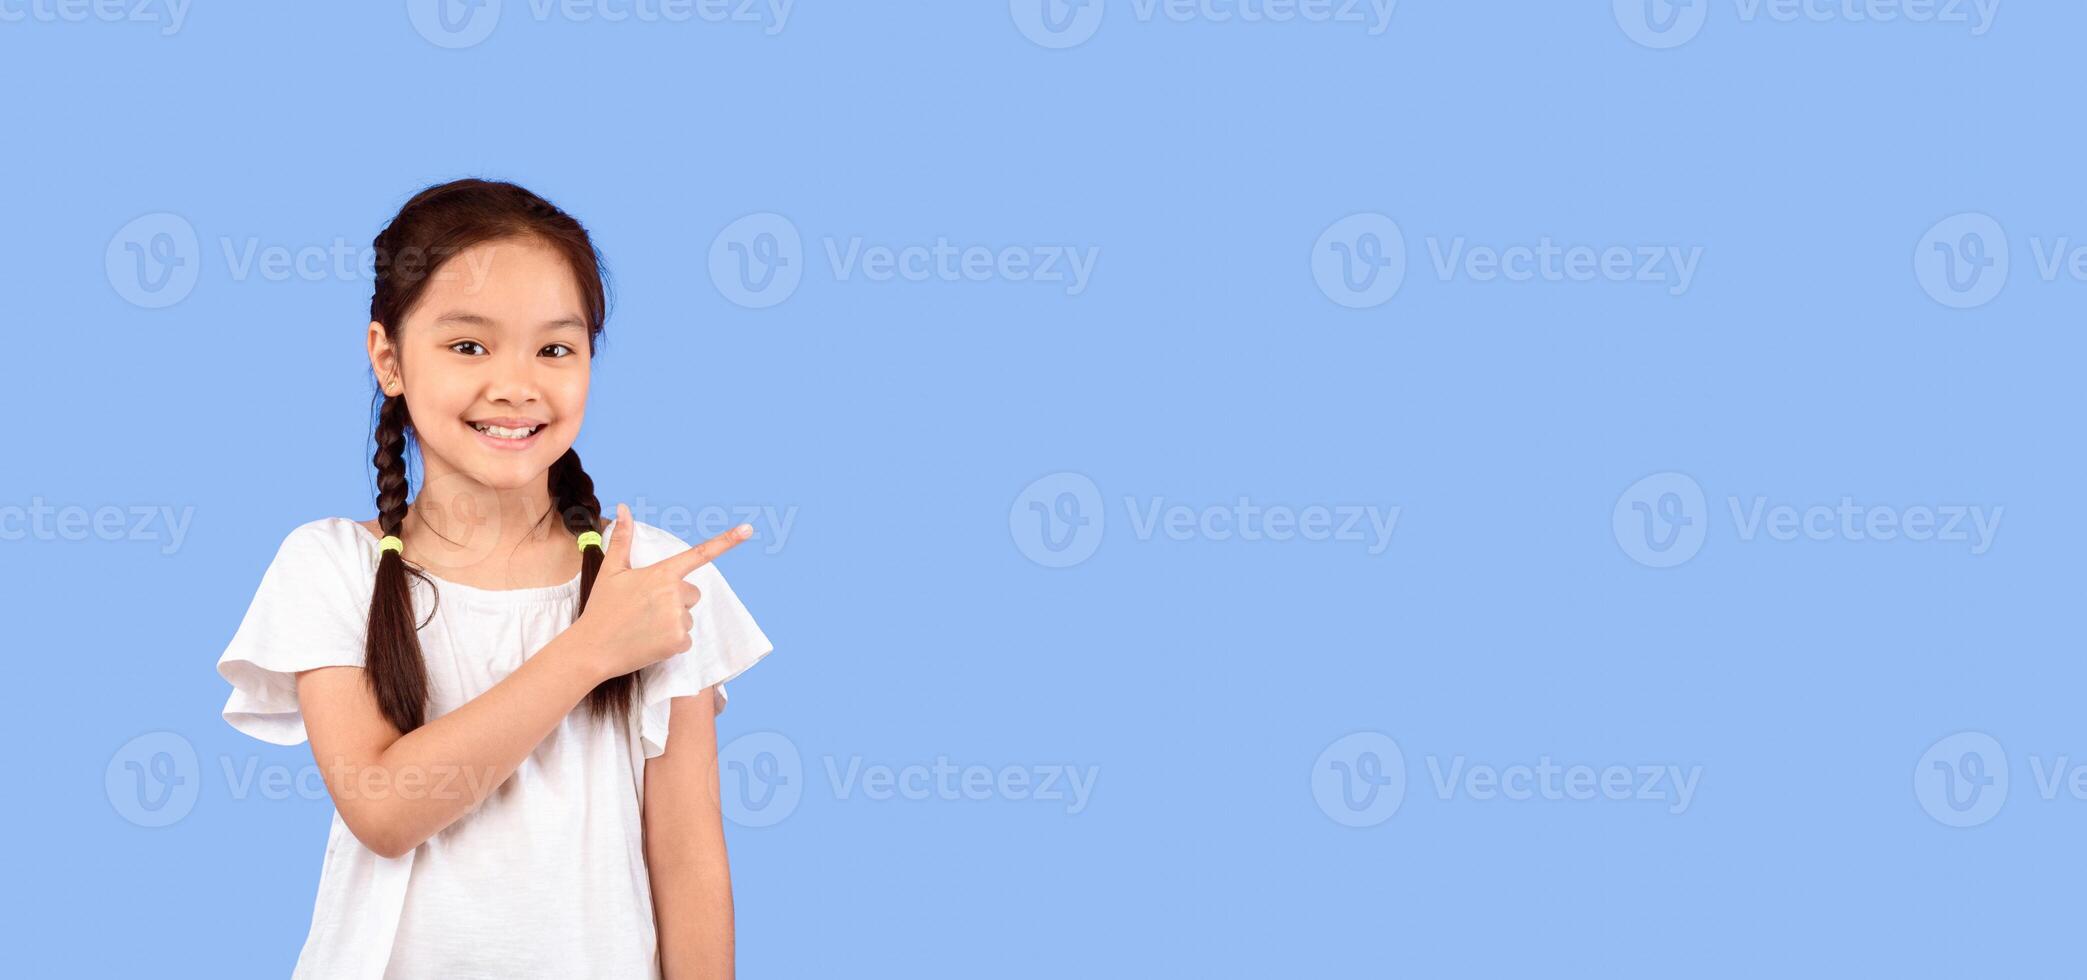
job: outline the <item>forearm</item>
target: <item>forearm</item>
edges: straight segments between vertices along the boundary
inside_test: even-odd
[[[734,974],[734,919],[730,877],[721,845],[712,856],[692,854],[677,860],[656,854],[650,860],[655,919],[664,980],[729,980]]]
[[[668,742],[664,754],[647,760],[644,771],[644,845],[652,890],[663,972],[667,980],[731,978],[734,970],[734,911],[728,858],[720,803],[715,724],[717,709],[714,687],[695,695],[672,698]]]
[[[473,809],[510,776],[520,764],[603,679],[586,635],[569,628],[526,660],[508,676],[476,698],[395,740],[360,782],[380,784],[369,788],[350,781],[344,788],[351,792],[370,789],[377,833],[387,857],[406,853]]]

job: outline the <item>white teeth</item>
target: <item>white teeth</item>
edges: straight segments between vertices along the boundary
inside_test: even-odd
[[[509,428],[487,424],[471,423],[475,429],[480,432],[496,438],[505,439],[523,439],[535,433],[542,426],[535,426],[524,428]]]

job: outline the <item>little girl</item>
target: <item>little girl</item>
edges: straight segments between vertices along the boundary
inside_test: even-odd
[[[608,524],[575,451],[606,301],[597,252],[579,223],[539,197],[513,184],[466,179],[424,189],[375,238],[376,276],[367,349],[383,398],[376,430],[377,519],[319,518],[288,533],[217,668],[234,689],[222,715],[237,730],[279,745],[309,741],[336,807],[312,920],[294,975],[319,979],[730,976],[733,906],[718,794],[714,716],[725,704],[724,684],[767,654],[772,646],[710,560],[752,534],[744,525],[695,547],[618,509]],[[418,445],[423,486],[408,502],[407,443]]]

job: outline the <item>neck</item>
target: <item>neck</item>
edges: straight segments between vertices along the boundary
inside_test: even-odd
[[[505,488],[490,486],[434,460],[425,459],[427,478],[411,503],[403,535],[414,542],[416,552],[439,565],[454,567],[474,565],[486,559],[504,561],[519,551],[567,535],[563,520],[555,513],[546,476],[519,487]]]

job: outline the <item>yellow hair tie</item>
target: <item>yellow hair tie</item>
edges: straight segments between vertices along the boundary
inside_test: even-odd
[[[590,546],[598,548],[602,547],[602,538],[599,532],[591,531],[581,532],[577,537],[577,547],[583,551]]]
[[[397,536],[387,535],[380,540],[380,554],[384,551],[399,552],[403,558],[403,543]]]

